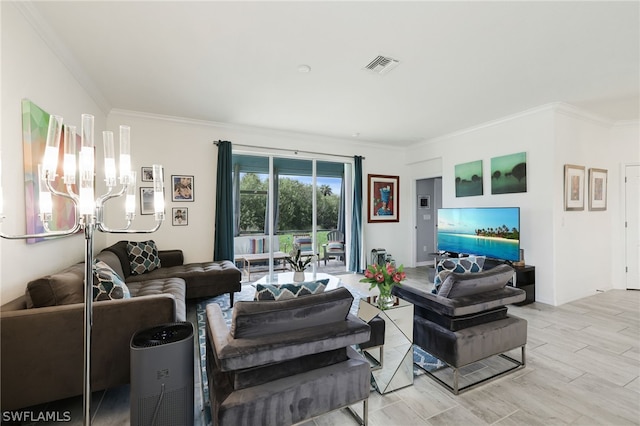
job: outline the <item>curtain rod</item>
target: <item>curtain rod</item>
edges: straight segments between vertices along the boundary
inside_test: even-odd
[[[355,158],[352,156],[336,154],[329,154],[320,152],[301,150],[282,148],[278,148],[278,150],[292,152],[296,154],[301,153],[314,154],[330,156],[336,157],[340,157],[352,159]],[[235,146],[251,148],[264,149],[268,149],[267,147],[251,145],[241,144],[232,144]],[[217,147],[221,141],[221,140],[213,142]],[[366,159],[363,155],[362,160]]]

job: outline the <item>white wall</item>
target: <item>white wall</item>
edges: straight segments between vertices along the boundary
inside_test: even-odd
[[[0,2],[1,12],[2,72],[1,78],[2,96],[1,125],[2,184],[5,202],[4,213],[5,218],[1,226],[3,232],[9,234],[22,234],[26,233],[22,131],[21,100],[26,97],[49,113],[63,116],[65,121],[79,125],[82,112],[96,115],[96,130],[105,126],[105,116],[19,12],[13,2]],[[81,235],[58,240],[29,244],[21,240],[0,240],[0,302],[4,303],[24,293],[26,283],[32,279],[83,259],[84,240]]]
[[[406,161],[411,164],[408,173],[412,180],[441,173],[443,190],[443,207],[463,207],[516,206],[521,209],[521,246],[524,250],[527,264],[536,265],[536,297],[538,301],[552,304],[554,300],[553,280],[552,276],[553,268],[545,265],[552,265],[554,261],[552,250],[553,235],[551,198],[552,194],[549,190],[553,185],[553,176],[549,173],[552,157],[547,152],[554,142],[553,127],[553,109],[550,105],[539,108],[489,123],[478,127],[414,145],[406,151]],[[490,168],[491,157],[527,152],[527,193],[491,195]],[[464,197],[455,198],[455,165],[483,159],[484,190],[482,196]]]
[[[375,147],[353,140],[337,139],[261,129],[253,129],[201,121],[164,117],[126,111],[113,111],[108,118],[109,128],[116,131],[120,124],[131,125],[132,167],[139,172],[141,167],[158,163],[164,166],[165,184],[169,184],[171,175],[181,174],[194,176],[194,202],[172,202],[169,187],[166,196],[168,214],[175,207],[187,207],[189,211],[189,226],[171,226],[170,218],[164,223],[159,231],[153,234],[132,236],[112,235],[107,236],[107,245],[122,239],[140,240],[153,238],[160,248],[183,248],[186,262],[207,261],[213,258],[217,148],[212,142],[219,140],[231,141],[235,149],[247,152],[269,152],[278,153],[279,149],[299,150],[298,158],[313,156],[305,151],[347,156],[362,155],[366,157],[363,164],[365,190],[367,173],[400,175],[402,171],[402,154],[390,155],[385,147]],[[395,236],[404,231],[403,222],[392,224],[366,224],[366,205],[364,206],[365,249],[379,245],[388,247],[396,253],[406,253],[405,242]],[[114,208],[108,210],[109,225],[116,226],[122,223],[120,208]],[[152,227],[153,216],[137,216],[136,228]],[[407,203],[401,211],[402,218],[409,217],[410,210]],[[280,155],[295,155],[290,152],[282,151]],[[260,148],[248,148],[240,145],[256,146]],[[332,160],[341,157],[326,157]]]
[[[525,251],[526,263],[536,266],[536,301],[558,305],[595,293],[599,289],[624,288],[624,226],[622,166],[639,161],[638,148],[639,135],[638,122],[615,124],[565,104],[550,104],[485,124],[478,127],[414,145],[407,150],[406,157],[408,181],[435,176],[439,171],[443,177],[443,207],[491,206],[518,206],[521,210],[521,246]],[[584,211],[565,211],[563,198],[564,164],[584,165],[588,168],[608,169],[608,207],[606,211],[588,211],[586,204]],[[527,155],[527,193],[490,195],[490,158],[525,151]],[[484,196],[455,198],[454,165],[483,159],[484,183]],[[411,235],[414,223],[407,224],[407,232]]]
[[[610,255],[613,243],[611,236],[611,219],[613,212],[617,209],[618,197],[610,193],[607,211],[588,211],[588,186],[585,182],[585,209],[581,211],[564,211],[564,190],[556,190],[553,201],[554,209],[554,224],[556,301],[560,304],[582,297],[593,294],[598,290],[611,289],[611,268]],[[556,156],[553,165],[553,172],[558,183],[564,183],[564,164],[585,166],[588,181],[588,169],[592,167],[610,170],[607,177],[615,182],[618,177],[609,142],[610,124],[602,121],[589,119],[573,111],[562,108],[555,114]]]

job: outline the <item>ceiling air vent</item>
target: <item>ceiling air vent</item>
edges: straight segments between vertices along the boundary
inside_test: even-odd
[[[399,64],[398,60],[392,58],[379,55],[364,68],[378,74],[386,74],[394,68]]]

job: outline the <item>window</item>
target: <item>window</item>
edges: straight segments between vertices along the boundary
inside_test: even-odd
[[[345,163],[306,159],[235,154],[233,156],[234,176],[234,223],[236,235],[259,234],[269,235],[269,220],[270,214],[274,224],[273,233],[278,239],[280,251],[290,251],[293,245],[293,234],[307,234],[312,235],[317,253],[321,254],[321,246],[326,240],[327,231],[338,229],[345,233],[343,192]],[[273,184],[270,183],[269,168],[270,160],[273,168]],[[273,200],[270,201],[269,190],[273,190]],[[268,210],[271,201],[273,213]]]

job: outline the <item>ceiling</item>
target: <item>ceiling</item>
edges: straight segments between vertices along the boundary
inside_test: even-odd
[[[284,130],[405,146],[553,102],[566,102],[615,122],[640,118],[640,2],[543,1],[483,2],[364,2],[327,2],[111,1],[43,2],[17,3],[104,111],[120,109],[239,125]],[[364,69],[378,55],[390,56],[401,63],[383,76]],[[309,65],[311,72],[299,73],[299,65]]]

